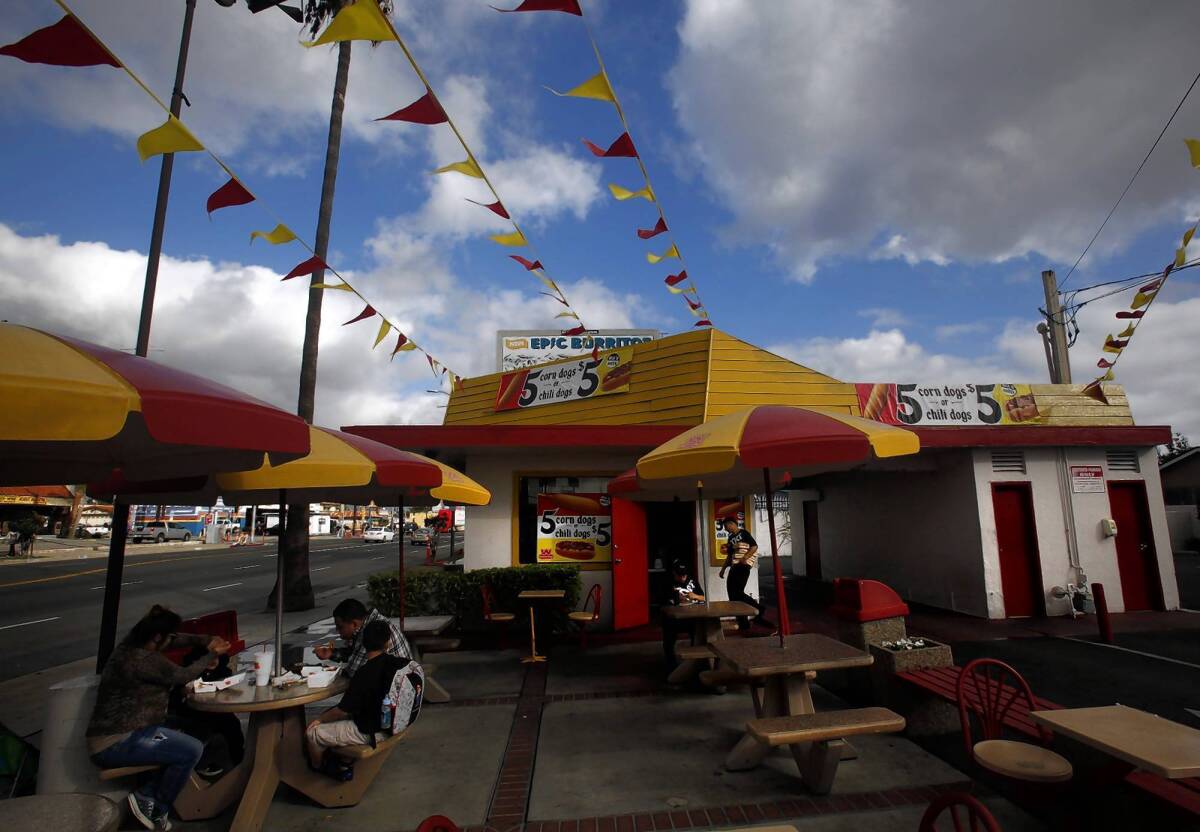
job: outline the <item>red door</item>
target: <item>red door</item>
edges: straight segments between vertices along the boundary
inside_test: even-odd
[[[613,613],[614,629],[627,629],[647,624],[649,620],[649,573],[646,514],[644,505],[613,497],[612,501],[613,581]]]
[[[1126,611],[1162,609],[1161,588],[1144,483],[1139,481],[1110,482],[1108,484],[1112,517],[1117,526],[1116,545],[1117,561]]]
[[[993,484],[993,501],[999,551],[1002,590],[1006,617],[1025,617],[1041,614],[1043,610],[1043,596],[1031,491],[1028,483]]]

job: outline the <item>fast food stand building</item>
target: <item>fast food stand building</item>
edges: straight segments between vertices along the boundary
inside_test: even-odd
[[[606,353],[463,380],[451,395],[443,425],[350,426],[345,430],[432,456],[460,468],[493,492],[489,506],[467,508],[466,569],[553,562],[580,563],[585,593],[594,582],[604,587],[603,619],[619,629],[647,622],[656,584],[674,558],[699,566],[701,528],[708,567],[698,574],[713,599],[725,598],[714,518],[740,506],[706,501],[703,522],[690,502],[632,502],[607,496],[606,483],[660,443],[712,417],[764,403],[816,407],[905,423],[920,436],[921,453],[794,482],[789,492],[792,571],[812,578],[859,577],[884,581],[909,600],[988,618],[1068,614],[1071,602],[1060,591],[1070,583],[1102,582],[1111,610],[1176,609],[1179,603],[1155,447],[1169,439],[1169,428],[1136,426],[1121,386],[1105,383],[1103,401],[1084,395],[1082,385],[1018,384],[858,385],[842,382],[713,329],[676,335]],[[769,551],[766,529],[752,529],[765,556]]]

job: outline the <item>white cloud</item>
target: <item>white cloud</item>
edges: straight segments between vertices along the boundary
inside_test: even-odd
[[[869,318],[873,327],[877,328],[888,327],[899,327],[907,325],[909,321],[908,317],[898,309],[885,307],[870,307],[858,311],[858,316]]]
[[[950,340],[985,333],[989,330],[989,326],[983,322],[969,322],[937,326],[934,331],[937,340]]]
[[[1083,0],[937,3],[884,0],[771,3],[748,0],[689,0],[678,28],[681,46],[668,80],[680,124],[691,136],[690,152],[719,201],[734,213],[726,241],[767,248],[790,278],[807,281],[830,259],[855,256],[896,257],[911,263],[996,262],[1033,252],[1061,263],[1074,261],[1121,189],[1195,71],[1190,58],[1200,26],[1189,2],[1165,0],[1148,15],[1141,6]],[[1200,98],[1187,104],[1092,252],[1095,258],[1108,254],[1154,223],[1179,218],[1194,187],[1181,139],[1195,124]]]

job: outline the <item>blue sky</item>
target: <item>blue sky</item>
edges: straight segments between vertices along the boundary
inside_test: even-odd
[[[775,2],[583,2],[661,202],[716,326],[848,380],[1043,380],[1044,368],[1035,325],[1043,267],[1066,274],[1193,76],[1191,53],[1200,27],[1182,2],[1156,4],[1152,15],[1117,3],[995,4]],[[395,22],[552,274],[589,324],[682,330],[694,323],[681,302],[662,288],[667,264],[649,266],[643,255],[667,244],[634,236],[657,217],[646,202],[611,200],[606,183],[641,187],[633,159],[594,160],[579,139],[606,146],[622,129],[608,104],[553,97],[541,85],[568,88],[597,72],[583,24],[566,14],[498,15],[481,0],[428,3],[397,2]],[[132,344],[158,164],[139,162],[132,141],[162,118],[115,69],[30,66],[4,58],[0,82],[10,116],[0,126],[7,197],[0,204],[1,316],[123,347]],[[462,201],[474,183],[427,173],[462,156],[445,128],[370,121],[415,100],[421,90],[395,45],[355,45],[329,260],[436,356],[467,376],[491,370],[494,329],[553,325],[554,304],[536,295],[538,284],[488,240],[491,215]],[[176,160],[153,357],[216,377],[288,407],[294,399],[305,287],[271,280],[308,256],[299,246],[247,245],[249,231],[274,225],[258,204],[204,214],[204,199],[225,180],[210,159],[197,155]],[[183,117],[300,236],[312,239],[336,52],[298,47],[298,28],[275,10],[255,16],[200,0]],[[1200,100],[1191,99],[1071,284],[1079,286],[1161,268],[1200,208],[1182,137],[1200,134]],[[425,363],[370,350],[376,324],[337,327],[359,310],[350,299],[327,297],[318,419],[328,423],[439,420]],[[1117,373],[1132,392],[1138,420],[1200,426],[1194,380],[1196,291],[1186,271],[1166,291]],[[160,0],[77,0],[77,12],[164,98],[168,95],[182,6]],[[1122,296],[1087,306],[1073,357],[1077,378],[1088,379]],[[9,42],[58,18],[54,4],[33,2],[0,20],[0,41]]]

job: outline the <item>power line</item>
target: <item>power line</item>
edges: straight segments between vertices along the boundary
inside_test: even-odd
[[[1060,289],[1068,282],[1084,257],[1098,238],[1150,158],[1160,141],[1196,85],[1200,80],[1200,72],[1198,72],[1140,164],[1099,227],[1071,268],[1066,276],[1059,285]]]

